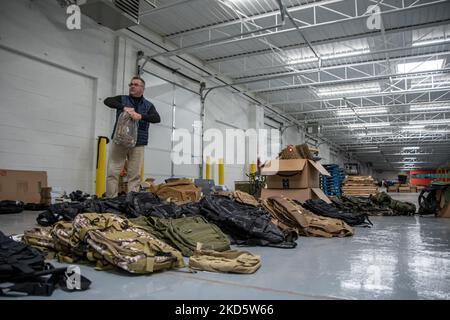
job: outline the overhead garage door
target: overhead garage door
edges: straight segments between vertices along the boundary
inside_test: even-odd
[[[17,53],[0,49],[0,168],[23,170],[38,170],[47,171],[49,185],[53,187],[59,187],[67,191],[79,189],[89,192],[93,191],[94,178],[93,155],[95,151],[94,122],[94,83],[93,79]]]
[[[154,104],[161,117],[161,123],[157,124],[151,124],[149,132],[149,143],[145,150],[145,177],[152,177],[156,178],[157,182],[161,182],[165,179],[172,176],[179,177],[197,178],[199,175],[199,165],[191,164],[173,164],[171,160],[172,142],[172,127],[176,129],[185,128],[192,134],[194,131],[194,121],[201,121],[200,113],[201,109],[199,95],[163,80],[148,73],[144,73],[143,77],[146,83],[145,97]],[[194,154],[189,154],[193,161]]]

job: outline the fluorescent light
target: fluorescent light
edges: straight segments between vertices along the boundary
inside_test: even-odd
[[[434,39],[426,40],[417,41],[412,43],[412,46],[421,46],[431,44],[435,44],[442,43],[450,41],[450,39],[442,38],[438,39]]]
[[[366,48],[368,49],[357,50],[345,52],[331,54],[321,55],[321,58],[324,60],[334,59],[339,58],[352,56],[356,56],[361,54],[370,53],[370,49]]]
[[[411,146],[409,147],[404,147],[401,149],[406,150],[417,150],[421,148],[417,146]]]
[[[289,57],[284,61],[288,64],[293,64],[291,65],[298,64],[311,62],[315,62],[319,60],[318,59],[317,57],[312,57],[304,58],[300,56],[295,57],[295,56],[293,57]]]
[[[435,133],[438,134],[443,134],[450,133],[450,130],[436,129],[438,130],[431,130],[427,131],[427,133],[431,133],[431,134]]]
[[[425,104],[421,105],[411,105],[410,107],[410,111],[424,111],[441,110],[445,110],[449,109],[450,111],[450,104],[446,105],[438,104]]]
[[[425,127],[425,125],[412,125],[410,126],[406,126],[402,127],[402,130],[407,131],[411,130],[424,129]]]
[[[390,123],[388,122],[376,122],[374,123],[356,123],[348,124],[346,125],[350,128],[354,128],[354,129],[358,128],[373,127],[381,127],[390,126]]]
[[[383,136],[390,135],[393,133],[389,131],[390,132],[376,132],[360,133],[356,134],[356,136],[361,137],[370,137]]]
[[[330,96],[343,95],[358,93],[366,93],[379,92],[381,91],[380,87],[368,87],[366,88],[351,88],[347,90],[343,90],[323,89],[317,89],[317,94],[322,97]]]
[[[442,68],[444,60],[442,59],[438,59],[436,60],[423,61],[419,62],[401,63],[397,65],[397,69],[398,73],[402,73],[419,72],[437,70]]]
[[[414,125],[419,125],[423,124],[428,125],[434,125],[445,124],[450,123],[450,119],[435,119],[431,120],[415,120],[409,121],[409,124]]]
[[[336,113],[337,116],[351,116],[355,115],[355,112],[357,115],[378,114],[387,113],[387,108],[385,107],[365,107],[363,108],[355,108],[354,111],[348,108],[337,110]]]
[[[420,88],[418,87],[427,88],[427,87],[434,88],[434,87],[438,88],[442,86],[445,86],[450,85],[450,81],[436,81],[432,82],[423,82],[411,83],[410,89],[411,88]]]

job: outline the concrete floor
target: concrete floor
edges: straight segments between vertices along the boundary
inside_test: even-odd
[[[249,275],[223,274],[205,272],[189,273],[185,270],[169,271],[143,276],[134,276],[119,272],[96,271],[91,266],[81,266],[81,273],[92,280],[91,289],[84,292],[68,293],[57,289],[50,298],[32,297],[26,299],[190,299],[196,300],[207,299],[342,299],[450,299],[450,219],[442,219],[414,216],[416,217],[371,217],[374,228],[356,228],[354,237],[329,239],[300,237],[298,241],[298,247],[294,249],[283,249],[260,247],[240,247],[262,256],[262,266],[255,274]],[[33,226],[36,213],[26,212],[25,213],[0,216],[0,230],[6,233],[21,233],[26,228]],[[416,193],[409,197],[417,197]]]

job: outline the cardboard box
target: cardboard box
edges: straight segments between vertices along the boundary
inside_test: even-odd
[[[47,171],[34,171],[12,170],[0,169],[0,200],[19,200],[28,203],[40,203],[41,196],[40,193],[42,187],[47,187]]]
[[[261,174],[266,176],[267,189],[288,189],[311,188],[320,188],[320,181],[319,174],[330,176],[328,172],[320,163],[307,159],[290,159],[286,160],[271,160],[266,162],[261,170]]]
[[[388,192],[398,192],[398,188],[400,187],[397,186],[389,186],[387,189]]]
[[[328,203],[332,203],[329,199],[323,192],[320,188],[316,188],[294,189],[268,189],[264,188],[261,192],[261,199],[265,199],[272,196],[284,196],[291,199],[296,200],[303,202],[309,199],[321,199]]]
[[[399,192],[402,193],[407,193],[411,192],[411,190],[409,186],[408,187],[402,186],[401,185],[398,189]]]

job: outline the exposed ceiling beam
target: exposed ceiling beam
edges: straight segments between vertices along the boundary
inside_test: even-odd
[[[165,35],[165,38],[173,38],[177,37],[190,35],[206,31],[210,31],[215,29],[227,27],[238,24],[271,17],[279,15],[278,7],[277,10],[260,14],[255,14],[243,19],[235,19],[231,21],[222,22],[196,28],[193,28],[188,30],[175,32],[175,33]],[[322,5],[327,5],[344,1],[345,0],[323,0],[321,1],[316,1],[312,3],[290,6],[292,7],[287,7],[290,12],[295,12],[304,10],[312,8],[318,6]]]
[[[268,27],[260,29],[255,29],[254,31],[231,35],[221,38],[190,44],[184,47],[180,47],[177,49],[166,52],[159,53],[152,56],[152,57],[163,56],[168,57],[186,52],[191,52],[197,50],[215,46],[228,44],[258,39],[264,37],[270,37],[281,34],[285,34],[291,32],[296,32],[306,30],[320,26],[328,25],[367,18],[367,12],[359,12],[357,9],[352,11],[353,16],[346,13],[339,15],[342,18],[323,22],[316,22],[319,21],[315,16],[317,11],[313,11],[314,17],[314,23],[309,23],[303,26],[271,31],[275,26]],[[425,3],[420,3],[420,0],[418,0],[408,6],[402,0],[398,5],[401,7],[394,7],[393,9],[381,10],[381,14],[385,15],[402,12],[409,11],[413,9],[417,9],[444,3],[449,0],[436,0]],[[357,1],[353,2],[346,2],[356,6]],[[287,9],[286,12],[291,12],[293,9]],[[262,33],[260,31],[269,31]],[[325,8],[327,6],[319,6]],[[332,11],[336,11],[336,9],[332,9]],[[261,33],[256,35],[253,33]]]
[[[281,86],[268,88],[256,89],[250,90],[246,90],[246,92],[257,93],[268,92],[297,89],[331,85],[335,85],[352,83],[356,82],[360,83],[362,82],[375,81],[392,78],[393,77],[401,77],[418,75],[422,74],[439,74],[446,73],[450,72],[450,68],[445,68],[437,70],[420,72],[398,73],[399,72],[387,74],[362,77],[357,77],[348,79],[336,80],[314,82],[299,84]],[[265,81],[263,80],[259,80],[254,82]],[[410,91],[409,89],[404,91]],[[296,74],[294,72],[292,75]]]
[[[352,99],[358,99],[377,98],[390,97],[394,98],[391,100],[407,101],[407,95],[416,94],[425,94],[426,98],[430,93],[437,92],[442,92],[447,93],[449,88],[435,88],[433,89],[423,89],[415,90],[407,92],[389,92],[369,93],[362,95],[348,95],[346,98],[347,100]],[[341,101],[344,99],[341,97],[331,97],[329,98],[322,98],[306,100],[300,99],[295,99],[280,101],[270,101],[270,105],[282,105],[297,104],[302,105],[317,103],[323,103],[325,102],[330,103],[330,101]]]
[[[319,40],[312,40],[311,44],[315,46],[330,44],[370,37],[381,36],[381,31],[377,30],[362,33]],[[216,63],[239,59],[272,53],[272,49],[269,48],[265,49],[259,50],[218,57],[209,58],[203,59],[210,65]],[[448,24],[450,23],[450,19],[444,19],[444,20],[406,26],[402,27],[390,28],[385,29],[385,35],[389,35],[402,32],[423,28],[429,28]],[[282,46],[279,47],[284,50],[293,49],[299,49],[306,48],[308,44],[302,43],[299,43]]]
[[[384,59],[371,60],[373,61],[356,62],[344,64],[314,68],[304,69],[293,71],[284,72],[260,76],[253,76],[243,80],[234,81],[232,85],[241,85],[265,81],[275,80],[289,77],[294,76],[309,74],[319,73],[319,72],[323,73],[327,71],[333,70],[337,73],[343,72],[339,69],[361,66],[364,66],[377,64],[384,62]],[[393,58],[389,61],[395,62],[398,61],[402,61],[410,59],[437,57],[450,54],[450,50],[447,50],[437,53],[422,54],[407,56],[397,58]],[[230,85],[221,85],[219,86],[214,86],[214,88],[222,88]],[[381,52],[372,52],[369,54],[373,55]],[[373,72],[374,76],[376,74],[376,70],[374,68]],[[436,70],[437,72],[441,70]],[[402,75],[407,75],[403,73]]]
[[[183,0],[176,2],[165,5],[155,7],[155,8],[145,11],[139,14],[139,18],[140,18],[154,14],[159,13],[159,14],[163,11],[176,7],[187,4],[191,4],[195,2],[204,1],[208,1],[206,0]]]
[[[409,46],[403,47],[392,48],[374,51],[369,51],[365,53],[360,53],[356,56],[350,57],[360,59],[364,57],[372,57],[379,54],[390,53],[400,53],[396,56],[390,57],[391,62],[400,60],[434,56],[450,54],[450,50],[435,51],[431,53],[423,54],[401,55],[400,52],[411,50],[412,51],[418,48],[441,47],[445,44],[450,44],[450,38],[446,42],[439,43],[413,47]],[[266,72],[259,74],[240,76],[235,75],[249,72],[264,71],[272,69],[277,69],[287,67],[297,67],[303,63],[299,62],[297,63],[286,63],[258,68],[244,69],[238,71],[221,73],[221,75],[232,76],[237,81],[264,76],[276,75],[283,73],[279,71],[270,73]],[[385,58],[379,59],[369,59],[361,61],[335,64],[337,63],[333,61],[342,59],[339,55],[336,59],[331,57],[324,60],[322,58],[322,64],[320,68],[300,69],[303,71],[311,70],[312,71],[335,69],[340,67],[364,65],[375,63],[380,63],[385,61]],[[313,63],[317,63],[313,61],[308,63]],[[285,73],[289,75],[289,72]]]

